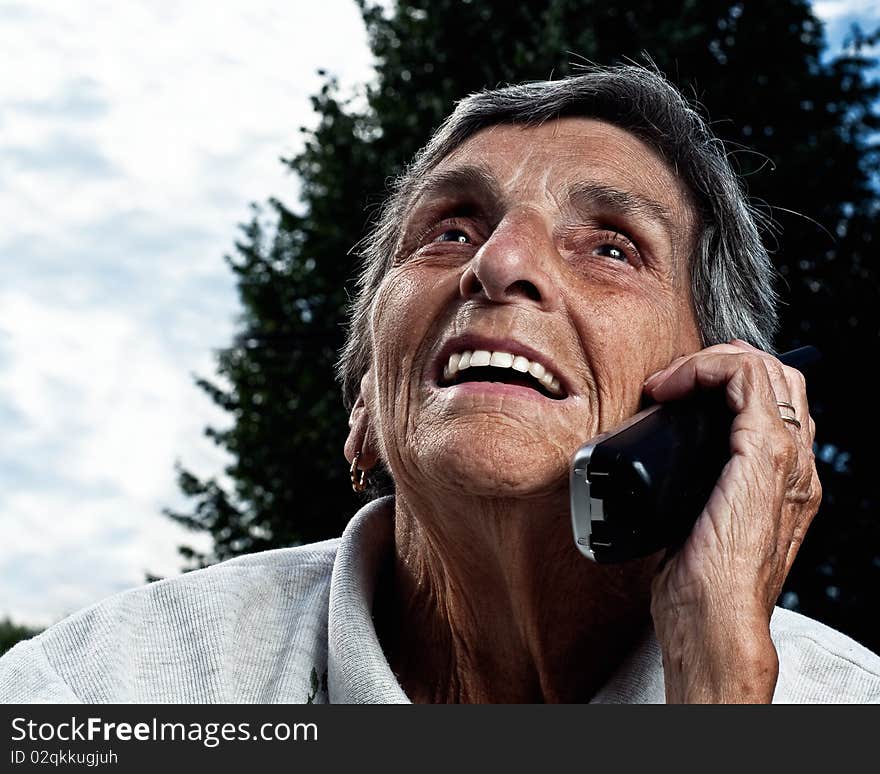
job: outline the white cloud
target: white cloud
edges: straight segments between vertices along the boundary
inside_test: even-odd
[[[182,360],[206,374],[212,370],[208,352],[177,353],[163,342],[159,332],[138,325],[136,320],[115,309],[61,308],[26,294],[5,290],[0,295],[4,316],[0,326],[0,404],[17,419],[5,428],[0,467],[22,471],[17,481],[6,481],[0,501],[0,527],[5,538],[0,549],[0,597],[21,619],[50,621],[70,609],[71,594],[82,593],[78,607],[93,599],[96,582],[98,596],[142,582],[145,570],[168,574],[180,569],[175,547],[182,542],[206,545],[159,515],[161,507],[178,504],[172,462],[179,455],[201,472],[219,471],[225,461],[219,452],[200,440],[205,424],[226,424],[226,420],[193,386]],[[10,562],[32,579],[44,571],[65,579],[61,589],[40,584],[22,589],[20,579],[2,574]],[[88,556],[93,569],[77,581],[81,556]]]
[[[38,203],[51,200],[55,212],[79,224],[124,204],[128,208],[167,213],[189,210],[204,197],[204,160],[219,155],[242,161],[234,181],[240,204],[273,193],[289,200],[290,186],[277,157],[298,147],[298,126],[312,122],[308,98],[321,84],[315,69],[325,67],[351,85],[363,81],[371,74],[362,26],[353,0],[331,0],[316,6],[277,2],[91,3],[86,17],[82,5],[44,2],[29,4],[32,18],[0,26],[0,48],[26,77],[0,76],[0,97],[11,107],[4,113],[3,145],[36,152],[50,143],[59,123],[76,125],[78,141],[92,144],[120,175],[116,180],[93,179],[65,180],[51,169],[16,176],[16,189],[23,189],[24,200],[4,196],[5,211],[23,228],[40,229],[45,214]],[[102,104],[107,112],[87,120],[80,108],[53,122],[48,114],[65,102]],[[242,211],[229,207],[222,213],[234,223]]]
[[[166,519],[157,517],[155,509],[129,497],[117,495],[72,498],[64,492],[31,491],[16,494],[2,500],[4,540],[15,549],[0,552],[0,589],[6,613],[12,613],[16,621],[39,625],[47,625],[74,611],[117,591],[143,584],[146,572],[173,575],[178,571],[180,562],[172,548],[181,542],[204,546],[204,540],[197,540]]]
[[[846,16],[878,17],[878,7],[877,0],[821,0],[813,4],[813,10],[816,15],[825,20],[830,20]]]
[[[0,376],[0,396],[17,415],[26,419],[22,429],[8,432],[6,442],[28,449],[52,440],[54,456],[47,461],[73,481],[117,491],[136,500],[146,501],[167,489],[169,473],[162,461],[173,459],[179,444],[189,445],[186,437],[197,437],[205,420],[218,420],[204,406],[194,422],[190,412],[193,405],[191,378],[159,339],[158,332],[138,325],[136,320],[122,312],[109,309],[63,308],[47,305],[34,297],[0,290],[0,306],[5,312],[0,328],[6,342],[5,355],[9,363]],[[208,372],[211,366],[206,353],[192,365]]]
[[[226,459],[201,433],[204,426],[229,422],[192,383],[192,374],[213,375],[213,350],[229,342],[237,309],[232,277],[221,256],[232,250],[238,223],[249,218],[248,203],[275,196],[294,204],[297,185],[277,159],[298,149],[300,125],[314,123],[308,96],[319,89],[318,67],[337,74],[346,89],[369,78],[371,58],[354,0],[325,0],[318,5],[271,0],[68,4],[31,0],[26,4],[0,6],[0,49],[17,68],[0,71],[0,355],[0,418],[5,436],[0,449],[0,615],[10,614],[18,621],[45,624],[117,590],[141,583],[146,571],[169,575],[181,566],[175,546],[195,538],[159,514],[162,507],[182,507],[172,468],[177,458],[200,474],[219,474]]]
[[[853,25],[858,25],[864,33],[869,34],[880,28],[880,4],[875,0],[824,0],[813,4],[813,11],[825,24],[826,37],[828,44],[826,59],[843,53],[845,43],[851,39]],[[880,46],[875,45],[871,47],[862,47],[861,55],[868,57],[877,56]],[[874,78],[878,72],[876,66],[869,75]]]

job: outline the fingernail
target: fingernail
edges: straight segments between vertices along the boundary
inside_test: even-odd
[[[645,381],[643,386],[651,388],[650,387],[659,381],[661,376],[665,373],[667,369],[661,369],[648,377]]]

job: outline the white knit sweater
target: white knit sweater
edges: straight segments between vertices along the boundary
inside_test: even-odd
[[[371,619],[372,599],[379,568],[391,550],[393,502],[388,497],[362,507],[339,539],[240,557],[206,569],[118,594],[66,619],[31,640],[20,643],[0,659],[0,702],[269,703],[277,702],[408,703],[382,651]],[[844,635],[803,616],[777,608],[770,628],[781,662],[774,702],[880,702],[880,658]],[[602,703],[657,703],[665,701],[660,648],[650,632],[592,701]]]

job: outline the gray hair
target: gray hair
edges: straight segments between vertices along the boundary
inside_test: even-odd
[[[730,165],[724,147],[681,93],[659,73],[634,64],[604,68],[593,66],[581,74],[554,81],[534,82],[475,93],[460,101],[453,112],[402,174],[392,183],[390,193],[370,234],[354,248],[364,261],[351,311],[347,337],[337,368],[346,407],[350,409],[357,397],[362,376],[369,367],[372,349],[369,323],[374,296],[400,247],[405,216],[423,177],[459,146],[483,128],[500,124],[538,125],[550,119],[574,116],[603,120],[637,136],[655,149],[689,190],[699,223],[689,267],[693,302],[704,346],[740,338],[770,352],[777,325],[777,297],[773,284],[773,267],[758,230],[770,222],[749,204],[742,183]]]

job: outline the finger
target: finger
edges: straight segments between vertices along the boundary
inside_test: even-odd
[[[766,370],[776,399],[775,403],[780,420],[790,432],[801,434],[804,426],[798,417],[798,401],[793,394],[792,382],[786,373],[786,367],[772,356],[767,355],[760,358]]]
[[[737,415],[731,427],[730,453],[756,459],[756,455],[766,459],[763,465],[784,475],[785,489],[802,479],[804,446],[782,421],[768,371],[761,356],[746,352],[712,354],[704,350],[681,364],[661,382],[651,389],[654,398],[660,403],[686,397],[700,389],[723,388],[728,407]],[[782,545],[783,557],[787,546]]]
[[[743,351],[732,342],[730,343],[716,344],[694,353],[680,356],[676,358],[663,368],[647,377],[645,381],[645,387],[655,386],[661,382],[671,373],[684,363],[692,358],[705,353],[719,353],[734,354]]]
[[[790,518],[792,533],[792,541],[787,559],[787,567],[793,562],[805,534],[817,512],[821,501],[822,489],[817,472],[813,447],[815,436],[815,423],[810,415],[805,380],[799,371],[785,367],[785,372],[797,417],[801,424],[799,434],[800,440],[797,466],[792,479],[789,497],[792,503],[792,514]]]
[[[762,363],[765,369],[775,397],[776,411],[768,413],[789,432],[801,435],[805,443],[812,444],[811,425],[812,420],[802,421],[798,417],[808,418],[805,384],[799,371],[785,366],[775,357],[739,339],[734,339],[729,343],[712,346],[694,354],[676,359],[666,368],[649,378],[645,384],[645,389],[656,401],[675,399],[665,395],[665,390],[658,390],[660,384],[668,380],[670,375],[696,357],[703,357],[711,353],[732,354],[748,354]],[[798,410],[798,406],[804,406],[803,412]],[[682,393],[674,397],[684,397]],[[715,386],[710,383],[702,386]]]
[[[797,444],[797,460],[791,472],[788,498],[790,502],[797,503],[788,520],[793,536],[794,554],[802,539],[816,511],[821,497],[821,488],[816,473],[813,443],[815,436],[815,423],[810,415],[804,375],[799,370],[783,364],[776,358],[742,341],[734,340],[734,344],[761,357],[776,395],[781,417],[789,432],[801,442]],[[797,424],[787,421],[783,417],[791,417]]]
[[[716,348],[709,348],[686,358],[667,369],[646,385],[646,389],[656,401],[662,402],[684,398],[700,389],[726,388],[729,406],[738,413],[745,410],[747,404],[755,400],[760,404],[762,412],[778,422],[778,411],[774,392],[767,369],[759,355],[735,349],[731,351],[726,348],[731,345],[720,345]]]
[[[789,405],[799,426],[786,422],[793,437],[798,438],[796,461],[790,473],[786,497],[786,504],[783,508],[780,537],[788,543],[781,546],[785,554],[784,570],[787,577],[821,503],[822,489],[816,468],[813,447],[815,436],[815,423],[809,412],[809,406],[804,375],[798,370],[782,364],[776,359],[775,364],[767,362],[768,372],[772,376],[775,371],[785,379]],[[778,396],[780,388],[778,378],[773,380],[774,388]],[[786,407],[780,407],[783,415],[790,410]]]
[[[780,417],[789,430],[800,435],[809,443],[809,422],[805,421],[809,416],[805,381],[802,373],[796,369],[786,366],[775,357],[742,340],[736,339],[730,342],[744,351],[750,352],[761,358],[767,370],[777,401]]]
[[[661,383],[673,372],[688,361],[695,357],[700,357],[710,354],[738,354],[746,352],[771,360],[775,360],[772,356],[740,339],[733,339],[729,342],[713,345],[693,353],[676,358],[664,368],[646,378],[645,383],[646,389],[651,390]]]
[[[808,530],[818,510],[822,496],[822,487],[815,466],[813,464],[808,499],[804,504],[796,508],[797,515],[792,530],[785,566],[785,575],[787,576],[794,562]]]
[[[801,435],[806,445],[811,447],[815,438],[815,424],[810,414],[805,378],[801,372],[789,367],[784,367],[784,374],[788,383],[793,409],[795,416],[801,424]]]

